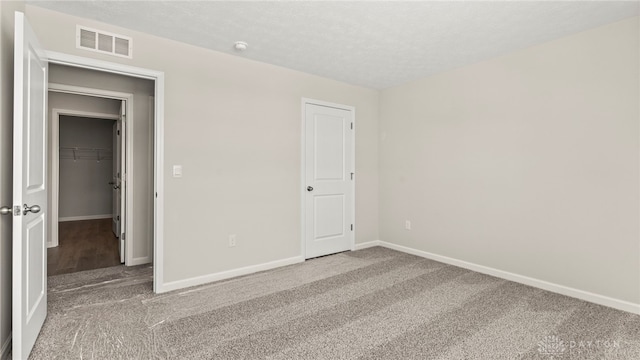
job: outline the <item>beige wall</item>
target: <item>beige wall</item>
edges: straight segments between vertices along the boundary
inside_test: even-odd
[[[10,206],[12,202],[12,160],[13,86],[13,59],[14,11],[23,11],[25,4],[18,2],[0,1],[0,206],[5,205]],[[7,355],[11,333],[11,259],[12,255],[11,216],[1,216],[0,221],[0,349],[4,352],[0,352],[0,357]]]
[[[150,112],[149,97],[153,95],[154,85],[152,81],[128,77],[112,74],[51,64],[49,68],[49,82],[54,83],[121,92],[133,94],[133,116],[129,116],[127,131],[131,132],[133,140],[133,175],[133,224],[128,225],[129,239],[133,244],[133,264],[141,264],[151,262],[153,257],[153,167],[152,138],[153,134],[152,119]],[[58,94],[54,99],[56,103],[50,103],[50,109],[57,107],[86,111],[113,113],[119,114],[119,101],[109,100],[63,94]]]
[[[380,228],[381,240],[633,303],[640,303],[639,195],[639,30],[637,17],[383,91],[380,106]],[[405,219],[412,221],[412,231],[404,230]]]
[[[196,47],[34,7],[28,5],[26,13],[45,49],[153,69],[165,72],[165,224],[165,281],[176,281],[301,255],[301,98],[305,97],[355,106],[357,115],[356,150],[356,220],[357,224],[356,243],[378,239],[378,161],[377,157],[378,109],[378,95],[376,91]],[[134,37],[133,60],[97,54],[74,48],[76,23]],[[183,165],[183,178],[171,178],[171,167],[176,164]],[[229,234],[237,234],[238,245],[234,249],[227,246]]]

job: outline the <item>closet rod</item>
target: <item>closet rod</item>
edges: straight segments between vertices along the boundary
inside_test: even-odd
[[[99,162],[104,159],[111,160],[110,156],[108,155],[112,153],[112,149],[100,148],[93,148],[71,147],[60,147],[60,151],[61,150],[71,151],[74,162],[79,158],[87,160],[93,160],[93,158],[87,158],[86,155],[87,152],[94,153],[96,154],[96,160]],[[61,154],[60,158],[70,158],[72,157],[67,157]],[[84,152],[85,155],[79,155],[78,152]]]

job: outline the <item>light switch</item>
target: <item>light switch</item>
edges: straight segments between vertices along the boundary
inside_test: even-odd
[[[182,166],[180,165],[174,165],[173,168],[173,176],[174,178],[178,178],[182,177]]]

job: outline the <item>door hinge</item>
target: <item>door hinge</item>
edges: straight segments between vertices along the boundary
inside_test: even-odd
[[[120,221],[120,217],[119,214],[117,217],[117,221]]]
[[[353,125],[353,121],[352,123],[351,121],[350,128],[353,129],[354,123]]]
[[[351,180],[355,179],[354,178],[354,172],[349,173],[351,174]]]
[[[121,239],[124,240],[126,240],[125,233],[122,233],[121,235]]]
[[[353,231],[353,229],[354,225],[352,223],[351,225],[351,231]]]
[[[117,135],[120,135],[120,130],[117,130]]]

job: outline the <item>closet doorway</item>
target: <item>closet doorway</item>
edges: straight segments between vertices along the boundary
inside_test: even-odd
[[[120,145],[118,129],[121,121],[118,115],[98,114],[86,114],[82,116],[63,114],[58,110],[54,112],[54,121],[58,120],[58,212],[59,218],[58,237],[59,245],[48,252],[48,275],[54,275],[119,265],[124,258],[124,248],[119,245],[120,234],[119,230],[120,204],[125,202],[120,201],[120,166],[118,145]]]
[[[51,165],[51,229],[48,247],[48,275],[54,275],[114,266],[127,262],[127,251],[126,236],[127,224],[128,188],[126,180],[127,159],[132,137],[127,135],[125,118],[133,100],[133,94],[94,89],[51,83],[49,87],[49,101]]]

